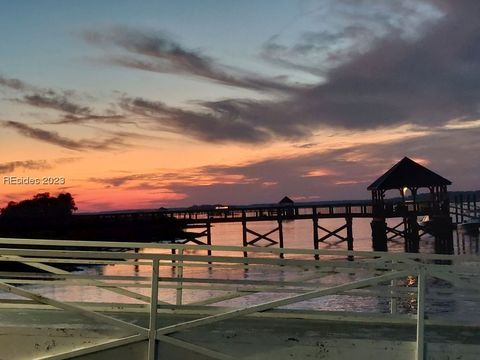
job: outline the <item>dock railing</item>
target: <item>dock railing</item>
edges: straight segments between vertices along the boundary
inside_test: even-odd
[[[460,293],[462,301],[480,301],[480,258],[476,256],[463,256],[420,254],[250,247],[108,242],[17,239],[0,239],[0,264],[4,264],[0,273],[0,290],[16,295],[15,299],[0,296],[0,310],[9,308],[32,309],[61,309],[120,328],[129,334],[116,339],[38,357],[42,359],[55,360],[94,353],[132,343],[145,342],[148,347],[148,359],[157,359],[157,342],[169,343],[215,359],[233,359],[235,354],[229,354],[179,339],[174,335],[183,331],[229,319],[244,317],[259,318],[298,318],[338,321],[395,324],[416,324],[416,359],[425,359],[425,326],[461,324],[467,326],[473,324],[450,317],[437,316],[429,304],[433,301],[455,302]],[[111,301],[108,295],[96,301],[64,300],[47,295],[44,289],[71,286],[102,289],[105,294],[114,294],[116,301]],[[85,271],[71,270],[72,265],[84,267],[114,265],[123,269],[132,268],[134,273],[93,274]],[[158,321],[163,314],[197,314],[198,318],[160,327]],[[137,325],[111,314],[135,312],[148,314],[148,325]],[[362,298],[377,298],[375,309],[362,309]],[[333,311],[325,305],[321,299],[333,296],[338,304]],[[7,270],[13,264],[21,264],[32,270],[22,272]],[[439,281],[447,284],[440,289],[432,285]],[[314,255],[318,255],[320,260],[313,260]],[[245,251],[249,253],[248,257],[242,256]]]

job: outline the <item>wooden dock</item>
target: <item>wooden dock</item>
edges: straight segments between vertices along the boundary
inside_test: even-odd
[[[404,202],[385,201],[380,209],[376,206],[375,211],[371,201],[359,201],[355,202],[331,202],[283,204],[271,204],[240,206],[218,206],[163,209],[152,211],[121,211],[79,215],[74,216],[102,218],[110,221],[130,219],[134,221],[139,219],[155,221],[160,217],[165,216],[177,219],[187,231],[184,243],[193,243],[199,245],[213,245],[211,227],[218,223],[242,223],[241,245],[245,247],[256,246],[276,246],[283,248],[287,246],[284,236],[283,227],[285,221],[302,220],[308,220],[312,222],[312,249],[318,249],[323,242],[328,242],[337,245],[345,242],[347,250],[354,250],[354,241],[353,220],[357,218],[363,218],[375,220],[376,216],[381,212],[381,231],[384,236],[385,250],[388,242],[401,240],[405,240],[405,251],[410,252],[418,252],[419,240],[428,233],[427,229],[416,221],[418,217],[433,215],[436,205],[430,201]],[[451,241],[445,233],[438,234],[440,246],[447,254],[452,248]],[[254,230],[250,224],[259,222],[271,222],[275,224],[272,228],[262,233]],[[450,208],[450,213],[453,218],[464,219],[459,214],[467,214],[466,210],[462,212],[458,203],[453,203]],[[341,219],[345,222],[338,227],[330,228],[327,219]],[[398,219],[394,225],[387,225],[384,219]],[[464,208],[475,209],[465,203]],[[446,228],[450,229],[451,224],[447,224]],[[412,233],[415,240],[411,241]]]

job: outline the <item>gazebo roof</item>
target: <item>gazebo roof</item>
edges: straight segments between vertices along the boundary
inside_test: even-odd
[[[451,182],[407,157],[405,157],[389,170],[380,177],[367,188],[369,190],[381,190],[400,189],[404,187],[416,188],[425,187],[436,186],[451,185]]]
[[[286,196],[280,200],[279,204],[294,204],[294,201],[287,196]]]

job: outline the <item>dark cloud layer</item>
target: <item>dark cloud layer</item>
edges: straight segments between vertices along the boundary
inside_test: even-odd
[[[331,69],[326,73],[326,82],[311,89],[298,93],[289,101],[272,104],[268,104],[270,108],[280,108],[291,121],[306,124],[309,128],[317,124],[360,129],[395,125],[404,123],[425,124],[441,124],[454,118],[476,118],[479,114],[480,78],[480,24],[476,19],[480,16],[480,5],[478,1],[463,0],[453,2],[449,1],[431,2],[435,5],[441,5],[446,15],[429,26],[418,38],[412,39],[403,37],[394,31],[374,42],[369,50],[352,58],[346,63]],[[249,112],[259,113],[258,103]],[[272,112],[272,119],[278,112]],[[266,110],[264,105],[259,108]]]
[[[480,129],[440,130],[428,135],[386,143],[357,146],[322,152],[317,152],[289,157],[275,158],[249,164],[233,166],[208,166],[197,171],[212,174],[219,177],[236,175],[240,178],[256,180],[234,184],[216,183],[209,186],[198,186],[192,183],[173,183],[169,187],[172,191],[188,194],[184,204],[219,203],[229,202],[235,204],[271,202],[286,195],[294,197],[301,201],[367,199],[371,196],[366,187],[403,157],[408,156],[414,159],[424,159],[427,167],[453,181],[452,190],[461,190],[470,189],[477,184],[480,159],[477,155],[480,151],[480,143],[476,140],[480,135]],[[321,170],[322,176],[304,176],[316,170]],[[400,195],[393,190],[386,195],[394,197]],[[458,158],[458,154],[462,154],[462,162]]]
[[[121,108],[130,113],[142,116],[154,129],[164,131],[169,131],[187,135],[204,141],[219,142],[225,141],[256,142],[270,140],[271,134],[266,130],[261,128],[261,123],[258,129],[255,123],[242,118],[238,116],[229,116],[225,117],[225,111],[220,108],[215,110],[213,103],[211,106],[205,104],[205,112],[200,112],[190,111],[168,106],[161,102],[155,101],[151,101],[141,98],[122,98],[120,102]]]
[[[199,110],[191,111],[169,107],[160,102],[139,98],[121,100],[122,107],[136,114],[143,114],[150,118],[156,128],[181,133],[201,140],[221,142],[232,141],[252,143],[274,139],[296,140],[309,137],[313,132],[326,126],[353,129],[369,129],[409,124],[436,126],[453,119],[470,120],[480,116],[480,24],[477,20],[480,15],[480,2],[471,0],[451,1],[444,0],[429,2],[445,13],[435,21],[429,22],[416,37],[404,35],[398,28],[393,27],[381,37],[370,41],[368,49],[362,52],[356,52],[345,61],[325,72],[325,81],[315,86],[287,87],[282,99],[266,101],[247,99],[227,99],[198,103]],[[112,43],[134,55],[157,58],[165,62],[164,71],[188,73],[232,84],[217,73],[215,62],[199,53],[186,50],[176,43],[163,38],[121,28],[107,34],[89,33],[85,36],[92,42],[97,44]],[[301,45],[307,49],[308,41],[318,42],[313,36],[304,36]]]
[[[229,98],[212,101],[196,101],[196,110],[174,107],[157,100],[124,95],[117,102],[123,113],[96,114],[89,106],[82,105],[67,93],[35,88],[19,80],[0,77],[0,85],[12,89],[25,92],[17,101],[36,107],[53,109],[62,112],[61,119],[50,123],[79,124],[90,122],[117,124],[134,123],[151,130],[172,132],[208,142],[260,143],[275,140],[302,140],[308,142],[310,136],[325,127],[344,128],[358,130],[392,127],[404,124],[440,126],[453,119],[470,120],[480,117],[480,22],[476,21],[480,14],[480,2],[473,0],[425,0],[421,2],[406,2],[409,6],[387,5],[392,9],[398,9],[397,26],[383,13],[371,15],[357,12],[363,21],[343,28],[358,44],[352,52],[338,54],[342,59],[331,66],[320,69],[324,80],[314,85],[294,86],[278,79],[268,79],[222,65],[200,51],[186,48],[165,34],[142,31],[120,26],[100,31],[89,31],[82,34],[87,41],[104,49],[109,63],[146,70],[198,76],[228,85],[265,91],[282,96],[272,100]],[[322,52],[324,45],[342,41],[344,34],[307,32],[302,35],[299,42],[291,47],[298,53]],[[444,14],[418,26],[415,36],[407,34],[408,17],[421,18],[421,4],[428,4]],[[68,146],[76,146],[57,134],[49,140]],[[358,3],[345,0],[337,3],[349,5]],[[378,22],[382,31],[375,33]],[[372,1],[361,1],[371,7]],[[24,133],[33,133],[17,128]],[[309,69],[299,69],[312,73]]]
[[[186,195],[184,199],[174,199],[168,206],[175,206],[211,203],[245,204],[250,203],[270,203],[287,195],[301,201],[367,199],[371,196],[366,187],[403,157],[407,156],[420,161],[429,168],[452,181],[454,190],[471,188],[477,182],[480,165],[480,142],[476,141],[480,135],[480,128],[472,129],[440,129],[422,136],[382,143],[352,146],[340,149],[323,151],[315,151],[298,155],[278,157],[239,165],[213,165],[187,169],[181,172],[166,173],[161,171],[145,173],[130,173],[104,178],[95,177],[87,180],[109,187],[117,187],[127,190],[134,189],[147,190],[158,189]],[[399,196],[393,190],[387,196]],[[458,161],[458,154],[462,154],[462,161]]]

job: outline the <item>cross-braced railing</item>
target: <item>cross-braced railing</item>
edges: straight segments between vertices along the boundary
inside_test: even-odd
[[[89,354],[129,344],[144,342],[148,345],[148,359],[157,359],[157,342],[164,342],[217,359],[233,359],[234,355],[180,339],[174,334],[226,320],[244,317],[261,318],[296,318],[383,322],[387,324],[416,324],[416,359],[425,359],[425,324],[452,324],[451,320],[436,319],[433,313],[425,320],[429,299],[447,299],[462,291],[478,301],[480,288],[479,278],[480,260],[477,256],[463,256],[298,249],[248,248],[251,256],[244,258],[244,247],[75,241],[0,239],[0,262],[6,264],[24,264],[33,270],[28,272],[2,271],[0,275],[0,289],[24,299],[0,300],[0,309],[14,306],[41,309],[60,309],[102,322],[123,330],[127,335],[88,346],[65,350],[38,358],[54,360]],[[358,298],[371,297],[382,299],[387,308],[379,306],[375,315],[358,312],[322,309],[321,298],[333,295]],[[96,288],[123,300],[111,301],[107,294],[104,301],[92,301],[58,300],[41,290],[52,286]],[[111,265],[136,268],[136,274],[122,274],[104,275],[65,270],[65,264],[85,266],[98,265]],[[158,319],[172,312],[196,313],[198,318],[159,327]],[[110,314],[115,311],[148,313],[148,324],[137,325]],[[450,284],[448,288],[439,290],[431,287],[429,280],[436,278]],[[248,303],[243,300],[246,296],[250,297]],[[142,248],[139,253],[132,250]],[[320,260],[312,259],[316,254]]]

